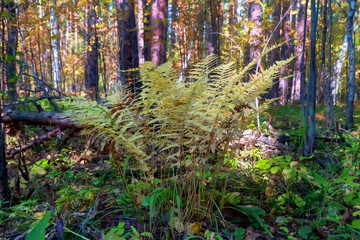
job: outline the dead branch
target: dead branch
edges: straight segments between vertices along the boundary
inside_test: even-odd
[[[44,99],[59,99],[62,97],[58,96],[54,96],[48,95],[50,96],[42,96],[34,99],[24,100],[26,101],[21,101],[13,102],[12,104],[8,103],[10,104],[5,104],[5,107],[13,105],[18,105],[23,104],[36,102]]]
[[[10,149],[8,152],[9,155],[12,156],[19,153],[31,148],[32,147],[40,144],[45,141],[49,140],[54,137],[60,134],[62,134],[61,130],[58,128],[57,128],[37,138],[33,141],[32,142],[25,145],[21,146],[17,148]]]

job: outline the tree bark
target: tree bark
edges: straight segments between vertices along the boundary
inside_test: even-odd
[[[118,60],[120,64],[120,81],[125,84],[129,84],[132,85],[134,91],[136,91],[137,85],[136,77],[134,71],[126,71],[139,67],[139,60],[138,43],[137,32],[133,30],[136,28],[135,15],[134,2],[131,0],[117,0],[118,26],[118,33],[119,51]]]
[[[9,193],[8,179],[7,168],[7,164],[5,152],[5,137],[3,129],[3,120],[1,114],[0,117],[0,200],[8,199]],[[1,204],[0,206],[1,208]]]
[[[88,6],[87,23],[87,33],[86,35],[87,47],[85,55],[86,55],[85,76],[85,88],[88,92],[88,96],[93,100],[97,100],[98,98],[99,73],[98,66],[98,43],[96,25],[97,18],[97,14],[95,10],[95,2],[90,2]]]
[[[7,11],[9,15],[7,28],[8,30],[8,40],[6,44],[6,58],[8,58],[6,62],[6,75],[8,91],[9,99],[9,104],[11,104],[10,112],[14,112],[16,106],[12,104],[17,101],[17,93],[16,84],[18,79],[16,69],[16,56],[18,37],[18,30],[16,18],[16,12],[15,5],[14,1],[8,1],[5,6]],[[7,169],[7,163],[5,153],[5,137],[3,129],[2,109],[0,107],[0,172],[0,199],[2,200],[7,199],[9,195],[9,191]],[[4,3],[3,1],[2,1],[2,8]]]
[[[59,35],[58,19],[54,9],[56,6],[56,0],[54,0],[54,5],[51,9],[51,15],[50,20],[51,18],[52,36],[52,48],[53,52],[52,69],[52,73],[54,85],[54,88],[58,90],[59,89],[60,79],[60,72],[59,49],[59,45],[58,38],[59,40],[58,33]]]
[[[2,116],[3,110],[1,105],[0,108],[0,200],[5,200],[8,198],[9,194],[8,178],[7,169],[7,163],[5,153],[5,137],[3,129],[3,121]],[[5,68],[4,63],[5,57],[3,54],[0,58],[1,66],[1,86],[0,90],[4,90],[5,88],[4,84],[5,80]],[[4,52],[5,48],[5,22],[3,19],[2,23],[1,36],[1,52]],[[0,5],[1,9],[0,15],[2,16],[5,10],[4,7],[4,0],[2,0]],[[14,102],[14,98],[10,101]],[[0,208],[2,207],[0,204]]]
[[[274,4],[274,11],[272,19],[272,25],[271,29],[274,29],[272,34],[272,38],[271,40],[272,44],[279,44],[281,37],[280,31],[281,29],[279,28],[275,29],[276,27],[279,23],[281,19],[281,1],[279,0],[275,0],[273,4]],[[278,77],[274,79],[273,84],[270,95],[271,95],[271,98],[276,98],[280,96],[279,92],[280,86],[279,78]],[[280,60],[281,56],[281,52],[278,47],[277,49],[272,50],[270,54],[271,54],[270,60],[272,64],[273,64]]]
[[[219,54],[220,52],[220,43],[219,38],[221,31],[221,24],[222,26],[221,19],[221,1],[219,0],[209,0],[209,5],[211,21],[211,28],[210,41],[211,45],[209,47],[209,52],[215,54]]]
[[[289,58],[290,40],[290,28],[291,30],[290,14],[288,13],[283,19],[283,24],[282,22],[283,27],[282,32],[283,34],[282,39],[287,42],[285,42],[281,47],[281,60],[285,60]],[[289,67],[285,66],[281,68],[280,73],[280,80],[279,84],[280,94],[280,104],[284,105],[287,101],[288,97],[288,78],[289,72],[288,74]],[[290,5],[289,4],[288,0],[283,0],[282,6],[283,12],[287,11]]]
[[[3,122],[5,123],[18,122],[23,122],[24,124],[31,125],[43,125],[56,126],[62,129],[65,128],[82,128],[82,126],[81,125],[76,123],[67,116],[60,113],[45,112],[37,113],[12,112],[11,114],[3,117]]]
[[[144,0],[138,0],[138,2],[137,7],[138,5],[137,18],[138,46],[139,57],[138,55],[139,61],[139,65],[142,66],[145,62],[145,58],[144,54],[145,48],[145,43],[144,16]]]
[[[307,118],[307,114],[305,114],[305,106],[304,108],[305,102],[305,84],[306,86],[305,77],[305,70],[306,64],[305,60],[306,54],[306,35],[307,31],[306,27],[307,19],[307,12],[309,0],[306,0],[305,12],[304,25],[303,36],[302,49],[302,53],[300,71],[301,82],[300,89],[300,100],[302,108],[302,116]]]
[[[330,24],[329,37],[327,36],[327,30],[328,26],[327,20],[328,14],[327,16],[328,5],[327,7],[328,1],[324,0],[323,9],[323,33],[322,40],[321,61],[322,75],[324,83],[325,97],[325,101],[327,106],[326,117],[326,123],[327,127],[331,127],[333,120],[333,101],[331,91],[331,89],[328,71],[330,71],[331,65],[331,64],[328,65],[329,69],[326,69],[326,41],[327,37],[328,37],[329,43],[328,41],[329,47],[329,54],[331,54],[331,39],[330,34],[331,30],[331,26]],[[329,62],[330,60],[330,55],[329,57]],[[330,14],[330,18],[332,17]]]
[[[349,10],[347,18],[347,30],[346,35],[348,46],[349,65],[350,67],[348,85],[348,92],[346,108],[346,114],[347,118],[346,125],[347,128],[352,128],[354,125],[353,113],[355,93],[356,93],[355,66],[355,51],[353,37],[353,30],[355,10],[356,0],[348,0],[349,4]]]
[[[317,79],[316,56],[316,35],[318,19],[318,13],[320,0],[318,0],[317,5],[315,0],[311,0],[311,36],[310,34],[311,44],[310,49],[311,51],[309,80],[307,96],[307,101],[305,119],[305,126],[307,134],[306,135],[304,145],[305,145],[304,154],[307,155],[312,153],[313,149],[314,142],[315,136],[315,131],[316,123],[315,125],[316,97]],[[308,117],[310,117],[310,122],[308,126]]]
[[[259,57],[260,57],[261,53],[261,47],[262,31],[261,27],[262,19],[262,9],[260,3],[254,1],[250,3],[249,9],[249,13],[250,21],[255,24],[251,27],[250,34],[250,49],[249,54],[250,62]]]
[[[297,28],[296,39],[297,43],[295,49],[297,55],[295,61],[295,68],[293,82],[291,100],[293,102],[300,102],[301,96],[301,75],[302,71],[301,66],[303,54],[301,53],[306,52],[306,46],[305,42],[304,33],[304,31],[306,35],[306,27],[307,9],[307,5],[309,4],[305,4],[301,1],[299,1],[299,11],[297,21]],[[304,60],[306,63],[306,54],[304,54]]]
[[[336,105],[340,82],[341,77],[341,73],[343,65],[345,61],[347,51],[348,47],[347,37],[346,32],[345,34],[342,46],[338,56],[338,58],[334,67],[333,79],[332,80],[331,85],[333,100],[333,104]]]
[[[17,91],[16,87],[18,78],[16,70],[16,56],[18,37],[18,30],[16,16],[16,6],[14,1],[9,1],[6,5],[6,9],[9,15],[7,28],[8,30],[8,40],[6,44],[6,57],[8,58],[6,62],[6,74],[7,84],[9,99],[10,104],[17,101]]]
[[[171,26],[170,43],[170,56],[172,56],[173,57],[175,53],[174,50],[175,50],[176,36],[176,22],[178,18],[178,5],[177,0],[172,0],[171,7]]]
[[[166,20],[167,22],[168,0],[152,0],[151,3],[151,27],[152,31],[151,46],[151,61],[157,66],[158,66],[166,61],[166,51],[167,31],[167,27]]]

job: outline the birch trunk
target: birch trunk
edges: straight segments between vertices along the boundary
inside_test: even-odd
[[[52,28],[52,48],[53,52],[52,65],[52,73],[54,85],[54,89],[58,90],[60,86],[60,70],[59,51],[59,47],[58,36],[59,32],[58,25],[58,21],[57,17],[55,13],[54,7],[52,7],[51,10],[51,15],[50,19]],[[54,1],[54,6],[56,6],[56,1]]]

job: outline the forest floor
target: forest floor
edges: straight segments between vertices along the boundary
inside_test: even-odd
[[[61,139],[47,141],[29,151],[14,156],[8,163],[11,191],[12,193],[8,208],[0,211],[0,239],[31,239],[31,229],[40,229],[45,218],[45,239],[53,239],[57,237],[67,239],[237,239],[360,239],[360,156],[359,131],[343,131],[336,136],[333,130],[324,128],[325,107],[320,107],[317,112],[317,134],[314,155],[306,158],[300,157],[298,153],[302,143],[301,110],[299,106],[285,106],[268,109],[272,118],[270,123],[280,136],[286,136],[285,144],[287,148],[275,156],[264,158],[260,153],[262,147],[251,147],[244,149],[237,159],[229,159],[228,167],[217,169],[220,173],[218,179],[207,178],[205,190],[211,192],[212,197],[201,203],[187,203],[196,200],[197,191],[182,201],[165,191],[169,183],[162,183],[157,180],[151,184],[143,181],[136,171],[121,172],[106,151],[100,151],[89,137],[85,137],[79,132],[73,133],[65,131],[70,136],[65,144]],[[10,142],[9,146],[15,145],[29,136],[48,129],[25,129]],[[342,108],[335,110],[338,122],[344,122]],[[179,208],[187,209],[190,213],[187,218],[181,216]],[[264,114],[263,127],[269,121]],[[198,205],[211,206],[207,210]],[[263,131],[270,131],[267,125]],[[219,180],[219,184],[211,183]]]

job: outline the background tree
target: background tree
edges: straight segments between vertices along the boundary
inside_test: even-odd
[[[50,16],[52,31],[52,47],[51,45],[53,52],[52,71],[52,75],[55,89],[59,89],[60,79],[60,59],[59,59],[61,55],[59,53],[59,43],[58,38],[59,40],[59,33],[58,18],[56,13],[54,12],[57,12],[56,5],[56,0],[55,0],[52,7],[51,8],[51,18]]]
[[[260,57],[261,53],[262,33],[261,22],[262,24],[262,11],[261,4],[255,1],[253,1],[249,3],[249,19],[252,24],[250,31],[249,39],[250,43],[249,58],[249,62]]]
[[[126,71],[128,70],[136,68],[139,66],[139,59],[138,38],[136,30],[135,32],[136,27],[134,2],[132,1],[117,0],[118,35],[119,47],[119,56],[118,61],[120,73],[117,74],[120,75],[120,81],[124,83],[128,83],[133,84],[133,89],[135,90],[136,77],[133,71]]]
[[[11,104],[17,100],[17,85],[18,77],[16,69],[16,55],[18,43],[18,32],[16,12],[16,6],[14,1],[8,1],[6,5],[6,10],[8,14],[8,22],[7,26],[8,34],[8,38],[6,44],[6,54],[5,58],[6,64],[6,77],[8,90],[9,100],[10,105],[13,107],[15,106]]]
[[[346,105],[346,118],[347,116],[346,124],[347,128],[352,128],[354,125],[353,113],[354,101],[356,91],[355,72],[355,52],[353,36],[353,28],[354,24],[353,17],[354,19],[356,0],[349,0],[349,9],[347,19],[346,35],[348,46],[349,65],[350,69],[349,72],[348,89],[348,93]]]
[[[167,30],[167,23],[168,1],[166,0],[151,0],[151,29],[152,33],[151,42],[151,61],[157,66],[165,62],[166,60],[166,52]]]
[[[329,26],[330,26],[329,33],[328,32],[328,21],[327,23],[328,15],[328,8],[332,8],[331,7],[331,1],[329,1],[329,7],[328,6],[328,0],[325,0],[323,4],[323,34],[322,38],[321,61],[321,74],[323,79],[324,85],[324,89],[325,101],[327,106],[326,117],[326,123],[328,127],[332,127],[331,126],[333,122],[334,115],[333,108],[333,99],[331,91],[330,79],[329,78],[330,74],[328,72],[331,68],[331,20]],[[329,64],[327,69],[326,67],[326,44],[328,38],[329,51],[328,53],[329,55],[328,60]]]
[[[301,69],[302,64],[302,60],[304,57],[304,63],[306,60],[306,32],[307,12],[308,0],[305,1],[307,2],[299,1],[299,8],[297,16],[296,40],[295,53],[297,54],[295,59],[294,70],[294,74],[292,86],[292,91],[291,100],[296,102],[300,102],[301,96],[301,78],[303,70]]]
[[[305,149],[304,151],[305,155],[312,153],[314,143],[316,122],[315,124],[316,101],[317,79],[316,52],[316,36],[318,20],[318,16],[319,6],[320,0],[317,1],[317,7],[315,0],[311,0],[311,33],[310,37],[311,41],[310,50],[311,50],[310,65],[309,81],[307,94],[307,98],[305,120],[306,135],[305,142]],[[308,117],[311,119],[309,123]]]
[[[92,1],[88,3],[87,19],[86,44],[87,44],[85,56],[86,57],[85,74],[85,88],[88,92],[90,98],[94,100],[98,99],[99,72],[98,67],[98,43],[96,23],[97,19],[97,14],[95,9],[96,3]]]
[[[209,4],[211,23],[211,31],[209,35],[210,37],[209,44],[208,49],[209,47],[209,53],[219,54],[220,52],[220,44],[219,37],[221,32],[222,24],[222,4],[220,0],[209,0]]]
[[[290,31],[291,29],[290,14],[288,11],[290,4],[287,0],[283,0],[281,6],[282,4],[283,19],[281,25],[282,23],[281,33],[282,31],[282,39],[285,43],[281,45],[281,60],[285,60],[289,58],[290,56]],[[281,69],[280,74],[280,80],[279,84],[280,94],[280,102],[283,106],[287,101],[288,97],[288,89],[289,85],[288,82],[288,78],[291,73],[289,70],[288,66],[285,66]]]

